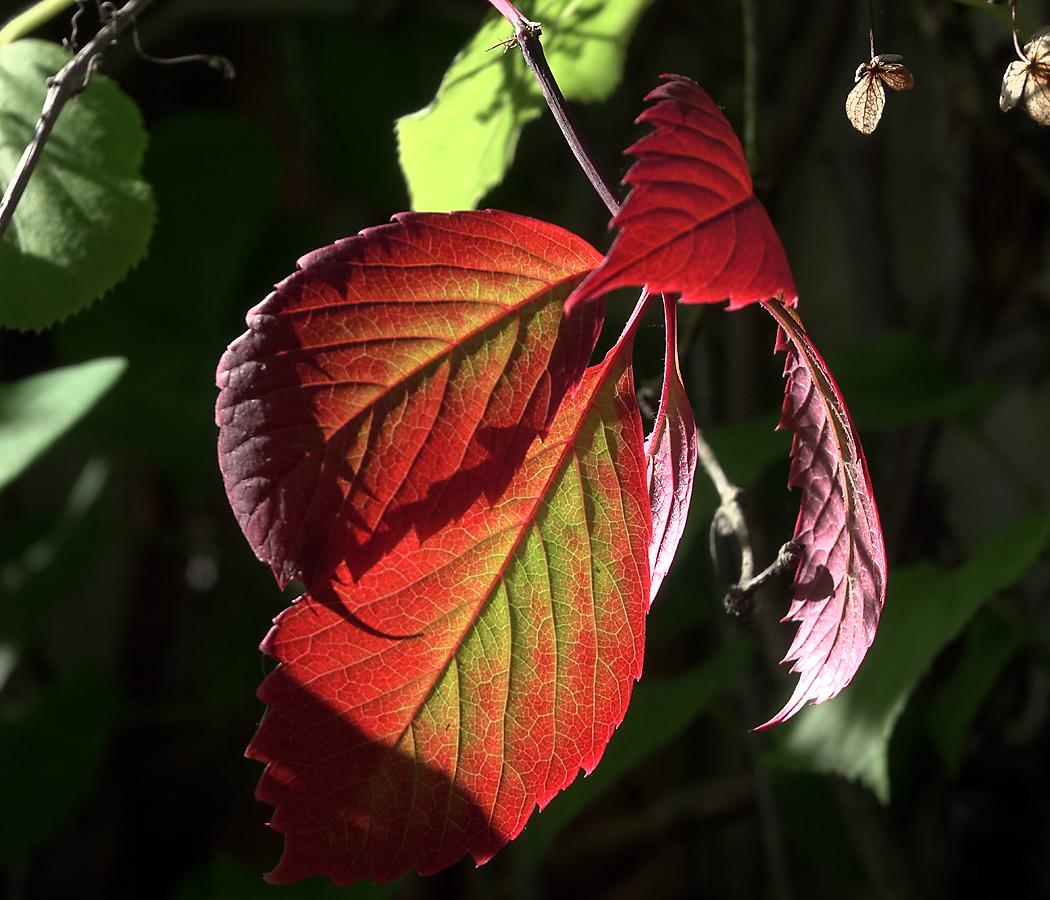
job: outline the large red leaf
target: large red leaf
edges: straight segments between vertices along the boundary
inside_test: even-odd
[[[269,711],[247,753],[267,765],[257,796],[277,806],[271,825],[286,834],[285,854],[268,879],[280,883],[311,875],[327,875],[340,885],[368,876],[384,882],[413,867],[426,874],[449,865],[468,851],[481,863],[521,831],[535,804],[543,805],[584,770],[591,771],[626,709],[633,681],[641,675],[644,619],[651,591],[646,552],[650,528],[642,433],[629,363],[634,323],[601,365],[588,370],[577,390],[563,400],[546,436],[535,437],[499,499],[477,494],[463,514],[425,539],[409,531],[355,583],[341,567],[326,596],[305,596],[278,617],[262,648],[281,662],[259,689]]]
[[[666,346],[664,377],[660,404],[652,432],[646,442],[651,513],[653,522],[653,531],[649,552],[652,577],[651,600],[655,597],[674,557],[686,524],[698,454],[697,432],[690,402],[681,379],[677,346],[677,310],[674,296],[663,295]]]
[[[301,258],[298,270],[247,315],[249,330],[231,345],[218,366],[219,460],[233,511],[258,557],[271,565],[282,586],[295,577],[314,590],[341,564],[350,578],[358,578],[412,528],[422,538],[462,514],[482,491],[491,501],[501,495],[534,438],[547,428],[561,399],[586,368],[601,322],[601,311],[562,318],[562,303],[579,277],[601,259],[586,242],[555,226],[496,210],[443,215],[409,214]]]
[[[624,179],[634,187],[612,223],[620,230],[605,261],[584,281],[570,299],[569,309],[621,286],[645,286],[648,290],[680,292],[682,303],[707,303],[729,299],[733,308],[780,294],[792,306],[798,297],[781,243],[762,204],[754,197],[751,178],[739,140],[715,103],[691,80],[679,75],[665,75],[666,83],[651,92],[646,99],[660,101],[642,113],[637,121],[653,123],[657,128],[626,151],[639,157]]]
[[[795,312],[776,299],[763,304],[779,323],[777,349],[786,351],[785,374],[787,381],[781,426],[795,430],[789,484],[804,490],[793,540],[805,546],[794,580],[795,596],[785,619],[801,623],[784,661],[795,661],[791,671],[800,672],[800,680],[784,708],[760,728],[768,728],[791,717],[809,701],[820,703],[838,694],[852,679],[874,638],[884,602],[887,570],[883,538],[863,450],[839,389],[807,335]]]

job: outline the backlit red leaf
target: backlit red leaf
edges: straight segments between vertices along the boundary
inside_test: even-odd
[[[586,242],[553,225],[495,210],[444,215],[409,214],[303,257],[299,269],[247,315],[249,330],[231,345],[218,366],[220,461],[231,505],[257,556],[271,565],[281,585],[296,577],[313,589],[342,564],[351,580],[359,577],[412,528],[422,539],[462,514],[482,491],[491,502],[501,495],[534,438],[545,431],[563,395],[582,375],[600,328],[601,312],[562,318],[562,303],[581,275],[601,259]]]
[[[633,682],[641,673],[645,613],[651,596],[646,553],[650,529],[641,426],[629,367],[634,325],[601,365],[588,370],[577,390],[562,402],[546,436],[536,437],[499,498],[477,494],[465,512],[425,539],[410,530],[355,583],[343,566],[326,594],[303,597],[279,617],[262,647],[281,663],[262,685],[260,695],[270,708],[248,752],[267,765],[257,796],[277,807],[271,825],[286,834],[285,854],[268,880],[281,883],[312,875],[327,875],[340,885],[368,876],[384,882],[413,867],[426,874],[449,865],[468,851],[481,863],[521,831],[535,804],[544,805],[583,769],[591,771],[626,709]]]
[[[682,382],[677,349],[677,314],[674,296],[664,295],[666,348],[664,377],[660,404],[653,430],[646,442],[651,513],[653,522],[653,532],[649,550],[650,568],[652,575],[651,602],[655,596],[672,562],[685,527],[698,455],[697,433],[691,405]]]
[[[648,290],[681,292],[682,303],[708,303],[729,299],[733,308],[780,294],[792,305],[798,297],[781,243],[762,204],[754,197],[751,178],[739,140],[715,103],[692,80],[676,75],[665,75],[666,82],[646,97],[659,102],[642,113],[637,121],[652,123],[657,128],[626,151],[639,157],[624,179],[634,187],[612,223],[620,230],[606,259],[570,297],[569,309],[602,296],[612,288],[644,285]]]
[[[779,323],[777,349],[786,351],[785,375],[787,382],[781,425],[795,430],[789,485],[804,490],[793,540],[805,546],[794,580],[795,596],[785,619],[801,623],[784,661],[795,661],[791,671],[800,672],[800,680],[784,708],[761,728],[768,728],[791,717],[809,701],[816,703],[832,698],[851,681],[874,638],[884,602],[887,569],[881,527],[862,448],[840,392],[819,353],[814,348],[794,311],[776,299],[763,304]]]

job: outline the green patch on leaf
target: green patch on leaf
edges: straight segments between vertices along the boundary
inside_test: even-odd
[[[46,694],[38,705],[22,717],[0,719],[0,771],[4,774],[0,794],[0,862],[8,862],[20,856],[64,827],[88,794],[105,749],[110,729],[120,715],[120,701],[109,681],[98,672],[88,669],[76,674]]]
[[[138,108],[114,83],[95,72],[87,89],[63,109],[0,246],[0,325],[24,330],[43,329],[83,308],[112,287],[146,252],[155,216],[151,189],[139,176],[147,139]],[[0,48],[0,187],[5,190],[13,176],[24,148],[29,144],[46,96],[46,83],[70,58],[58,45],[38,40],[19,40]]]
[[[125,370],[126,360],[119,358],[101,358],[90,362],[58,369],[0,386],[0,489],[15,478],[72,426],[109,390]]]
[[[474,208],[487,191],[499,183],[512,163],[522,127],[540,115],[545,105],[539,88],[516,48],[502,54],[499,44],[513,33],[507,21],[494,13],[448,68],[434,101],[424,109],[401,118],[396,125],[400,159],[414,210],[445,211]],[[544,53],[566,99],[597,103],[609,97],[620,82],[628,43],[640,17],[652,0],[555,0],[544,4],[537,1],[517,4],[526,17],[541,22]]]
[[[587,778],[577,779],[569,789],[555,797],[546,808],[529,823],[526,833],[529,852],[535,864],[542,861],[562,831],[592,803],[617,784],[620,779],[648,757],[676,738],[721,694],[746,671],[754,655],[754,646],[749,642],[740,642],[723,647],[705,663],[673,679],[644,679],[636,686],[628,712],[622,724],[611,739],[599,766]]]
[[[850,685],[834,700],[802,710],[791,724],[781,730],[780,746],[767,756],[768,763],[794,769],[839,774],[868,786],[884,803],[889,801],[888,747],[895,726],[909,698],[939,652],[959,635],[979,608],[999,592],[1015,584],[1028,571],[1050,542],[1050,517],[1041,514],[1026,517],[998,533],[967,563],[950,572],[928,561],[891,573],[880,629],[863,665]]]

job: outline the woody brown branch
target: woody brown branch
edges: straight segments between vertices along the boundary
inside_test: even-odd
[[[0,204],[0,241],[5,234],[59,116],[66,103],[86,88],[92,73],[100,64],[105,54],[127,28],[133,25],[135,18],[153,0],[131,0],[112,13],[96,34],[48,83],[48,91],[40,117],[36,124],[32,138],[22,156]]]

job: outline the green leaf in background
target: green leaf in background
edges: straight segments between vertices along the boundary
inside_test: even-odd
[[[414,210],[441,211],[473,209],[486,192],[500,182],[511,164],[522,128],[546,108],[540,91],[517,49],[503,54],[497,44],[513,33],[505,19],[493,13],[448,69],[431,105],[396,122],[400,160]],[[652,0],[538,0],[517,4],[524,16],[542,23],[544,53],[566,99],[593,102],[604,100],[614,92],[621,78],[627,45],[640,17]]]
[[[88,794],[105,750],[110,730],[121,712],[119,699],[111,683],[95,669],[83,669],[47,693],[32,711],[19,718],[0,718],[0,861],[7,862],[20,856],[64,827]]]
[[[137,106],[112,82],[96,73],[87,89],[63,109],[0,247],[0,325],[24,330],[43,329],[81,309],[112,287],[146,252],[155,216],[151,189],[139,176],[147,138]],[[46,79],[55,74],[70,58],[58,45],[38,40],[20,40],[0,47],[0,189],[6,189],[25,147],[30,141],[46,95]]]
[[[965,564],[949,572],[928,561],[889,573],[887,603],[875,641],[853,682],[834,700],[805,709],[781,732],[779,746],[767,755],[767,762],[787,768],[838,774],[868,786],[885,804],[889,800],[888,749],[894,727],[908,699],[939,652],[960,634],[977,609],[999,592],[1015,584],[1030,569],[1050,541],[1050,516],[1041,514],[1025,517],[995,535]]]
[[[864,885],[865,872],[850,838],[848,828],[843,819],[842,811],[835,800],[831,781],[818,774],[781,769],[773,773],[780,821],[786,836],[799,845],[823,866],[851,885]]]
[[[59,605],[76,593],[74,584],[91,555],[86,549],[94,545],[97,534],[89,519],[110,475],[110,465],[97,454],[85,462],[60,512],[48,517],[45,528],[32,516],[25,516],[0,532],[0,691],[5,679],[4,644],[10,648],[7,665],[12,667],[22,647],[33,645]]]
[[[957,3],[988,13],[994,14],[1005,25],[1007,30],[1004,34],[1004,39],[1008,41],[1011,24],[1011,11],[1007,5],[994,5],[987,0],[956,0]],[[1016,12],[1018,23],[1018,32],[1023,45],[1027,40],[1026,35],[1031,35],[1037,27],[1029,12],[1022,6]]]
[[[354,900],[383,900],[398,893],[406,882],[413,879],[412,874],[381,885],[375,885],[367,879],[342,887],[336,886],[328,878],[309,878],[285,885],[272,885],[263,881],[260,870],[252,871],[225,854],[217,854],[206,870],[186,883],[176,896],[176,900]]]
[[[81,364],[57,369],[0,386],[0,489],[15,478],[85,414],[114,384],[128,365],[123,358],[102,358]]]
[[[19,657],[19,651],[16,645],[7,641],[0,641],[0,691],[2,691],[6,683],[9,676],[17,664]]]
[[[188,488],[218,475],[213,455],[200,450],[214,444],[215,363],[228,341],[243,328],[243,311],[264,297],[264,290],[246,296],[239,290],[253,244],[273,210],[280,177],[276,149],[266,130],[251,120],[225,113],[203,112],[169,118],[154,127],[145,168],[156,191],[160,219],[149,255],[106,301],[54,330],[54,342],[65,359],[75,360],[100,351],[127,356],[135,374],[118,387],[112,402],[93,421],[105,436],[138,454],[160,462]]]
[[[973,721],[1004,668],[1013,656],[1020,643],[1016,627],[1000,615],[981,615],[974,620],[966,632],[964,652],[949,681],[938,693],[928,713],[926,727],[941,754],[950,775],[956,777],[960,770],[967,736]]]
[[[556,796],[543,811],[535,815],[526,828],[528,851],[534,863],[539,864],[562,831],[584,810],[642,761],[678,736],[722,693],[746,671],[753,657],[754,647],[750,642],[740,642],[724,646],[707,662],[673,679],[643,679],[635,686],[630,706],[623,722],[611,739],[599,766],[587,778],[579,778],[566,790]]]
[[[957,385],[933,345],[913,333],[901,331],[884,335],[866,343],[828,354],[828,363],[849,403],[851,415],[859,429],[895,428],[930,421],[975,422],[996,399],[998,387],[994,382],[984,381],[964,386]]]

